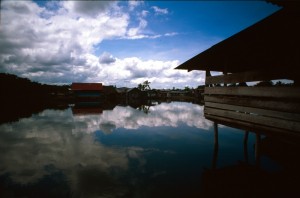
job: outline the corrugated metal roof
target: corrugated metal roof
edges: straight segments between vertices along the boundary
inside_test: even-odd
[[[102,83],[72,83],[71,88],[74,91],[84,90],[91,91],[102,91],[103,89]]]

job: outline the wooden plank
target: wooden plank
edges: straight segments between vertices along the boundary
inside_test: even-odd
[[[298,87],[205,87],[205,91],[204,92],[207,96],[208,94],[213,95],[229,95],[240,96],[259,97],[282,98],[295,98],[300,99],[300,88]]]
[[[209,102],[205,102],[205,107],[209,107],[227,110],[233,111],[237,111],[247,113],[257,114],[263,116],[271,117],[275,118],[279,118],[287,120],[297,121],[300,122],[300,114],[283,112],[279,111],[268,110],[257,108],[249,107],[234,105],[225,104]]]
[[[212,84],[231,83],[249,82],[258,81],[272,80],[283,79],[292,79],[294,78],[290,74],[282,72],[276,72],[276,73],[256,71],[248,71],[250,72],[245,72],[229,74],[225,75],[213,76],[207,76],[206,79],[205,84],[207,85]]]
[[[213,96],[205,95],[204,97],[204,101],[207,102],[212,102],[225,104],[229,104],[242,106],[253,107],[257,108],[273,110],[278,111],[296,113],[300,113],[300,102],[296,102],[277,100],[258,98],[243,98],[239,97],[219,96]]]
[[[205,107],[204,112],[205,114],[209,114],[227,118],[235,119],[236,120],[245,121],[251,123],[267,126],[277,128],[284,129],[297,132],[300,132],[300,122],[291,121],[274,118],[266,117],[250,114],[243,113],[218,109],[211,108],[207,107]]]
[[[205,118],[214,122],[231,127],[249,131],[254,132],[263,132],[269,135],[278,135],[282,138],[287,137],[300,138],[300,133],[283,129],[276,128],[268,126],[260,125],[248,122],[237,120],[235,120],[228,118],[218,116],[209,114],[205,114]]]

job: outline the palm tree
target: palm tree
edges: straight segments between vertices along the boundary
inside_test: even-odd
[[[138,89],[143,91],[146,90],[151,90],[150,85],[149,87],[150,83],[147,79],[146,82],[145,80],[142,84],[138,84],[138,88],[137,86]]]
[[[142,84],[138,84],[138,87],[136,87],[140,90],[143,90],[143,85]]]
[[[144,85],[143,90],[151,90],[150,85],[149,87],[150,83],[147,79],[146,81],[143,82],[143,87]]]

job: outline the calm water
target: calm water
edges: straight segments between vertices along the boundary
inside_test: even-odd
[[[294,187],[299,185],[298,159],[299,155],[297,142],[290,147],[270,137],[253,133],[246,134],[245,131],[218,125],[218,140],[216,144],[214,123],[203,118],[203,107],[195,104],[182,102],[174,102],[145,106],[137,109],[127,106],[117,106],[110,110],[103,110],[95,108],[70,108],[63,110],[45,110],[28,118],[22,118],[17,122],[0,124],[0,197],[134,197],[255,197],[272,195],[287,195],[298,191]]]

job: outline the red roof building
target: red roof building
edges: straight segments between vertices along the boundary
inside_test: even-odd
[[[103,98],[103,88],[102,83],[72,83],[71,88],[72,92],[73,90],[74,95],[77,100],[85,101],[94,100],[98,100],[101,98]]]
[[[72,83],[71,87],[72,91],[102,91],[103,89],[102,83]]]

